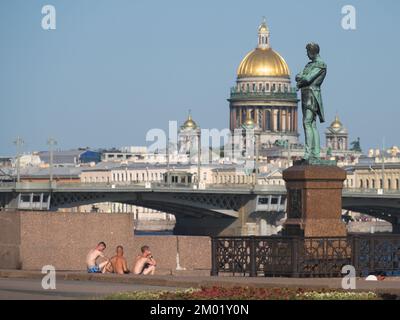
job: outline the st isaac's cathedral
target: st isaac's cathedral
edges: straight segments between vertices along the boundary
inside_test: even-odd
[[[290,74],[289,68],[285,60],[279,53],[272,49],[270,39],[270,31],[264,19],[258,29],[258,45],[245,56],[238,67],[236,85],[231,89],[229,101],[229,118],[231,132],[241,128],[246,123],[253,122],[255,127],[261,130],[260,142],[262,147],[267,147],[271,146],[278,140],[286,140],[291,144],[298,144],[298,102],[296,89],[291,87]]]
[[[264,19],[258,28],[257,46],[244,56],[237,69],[237,77],[235,86],[231,88],[228,100],[229,104],[229,127],[232,134],[236,135],[245,128],[255,128],[259,134],[259,151],[270,158],[283,156],[284,149],[289,146],[292,157],[302,157],[304,146],[299,142],[298,117],[298,99],[296,89],[291,86],[290,70],[284,58],[276,51],[272,49],[269,29]],[[337,117],[326,131],[326,148],[322,149],[322,154],[335,156],[341,158],[353,155],[353,151],[348,149],[348,133]],[[187,153],[191,150],[197,150],[197,140],[200,132],[200,128],[190,115],[179,131],[179,150]]]

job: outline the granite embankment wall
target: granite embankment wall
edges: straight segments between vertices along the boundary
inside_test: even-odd
[[[0,269],[40,270],[44,265],[52,265],[58,270],[85,270],[85,258],[88,251],[96,245],[101,240],[107,243],[106,255],[110,257],[115,254],[116,245],[123,245],[126,257],[131,268],[134,259],[139,252],[142,245],[149,245],[158,263],[160,272],[167,273],[173,273],[180,267],[189,270],[200,270],[207,272],[211,267],[211,242],[209,237],[181,236],[133,236],[133,217],[128,214],[39,212],[0,212]]]

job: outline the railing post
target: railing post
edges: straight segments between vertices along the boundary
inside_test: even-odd
[[[218,271],[219,273],[218,266],[218,258],[217,254],[218,250],[217,245],[218,247],[218,239],[214,237],[212,237],[211,240],[211,270],[210,275],[213,276],[218,276]]]
[[[250,240],[250,277],[255,277],[257,276],[256,259],[256,252],[255,239],[256,238],[252,237],[248,240]]]
[[[359,258],[360,254],[359,250],[360,250],[359,242],[359,238],[357,235],[353,235],[355,236],[352,236],[352,242],[351,240],[352,245],[351,250],[352,251],[351,254],[352,259],[351,262],[352,266],[354,267],[356,271],[356,275],[361,276],[361,270],[359,270]]]
[[[298,237],[294,237],[291,239],[292,247],[291,254],[292,272],[291,276],[294,277],[299,277],[298,262],[298,257],[299,243],[299,239]]]
[[[374,242],[375,237],[371,235],[370,240],[369,246],[370,250],[369,254],[370,260],[370,266],[369,264],[370,269],[369,272],[370,274],[375,272],[375,240]]]

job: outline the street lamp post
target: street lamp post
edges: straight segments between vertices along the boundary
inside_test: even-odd
[[[201,130],[199,127],[197,130],[197,142],[198,148],[197,170],[197,177],[198,175],[197,184],[197,188],[200,189],[200,183],[201,167],[200,169],[201,163]]]
[[[22,138],[18,136],[14,142],[14,143],[16,146],[16,163],[17,179],[18,184],[20,181],[20,164],[21,148],[24,143],[23,139]]]
[[[54,158],[53,160],[54,152],[53,148],[56,144],[57,146],[57,141],[53,138],[49,138],[47,142],[47,143],[49,147],[50,160],[49,167],[49,176],[50,186],[52,185],[53,179],[53,164]]]
[[[383,193],[384,192],[385,172],[385,140],[383,137],[382,146],[381,156],[382,166],[381,171],[382,178],[382,183],[381,187]]]
[[[259,129],[257,128],[254,129],[255,145],[255,180],[254,185],[258,185],[259,167],[259,150],[261,145],[260,142],[260,137],[261,133]]]
[[[170,162],[169,151],[169,147],[170,141],[168,136],[166,146],[166,155],[167,167],[166,174],[167,176],[166,183],[168,187],[170,184]]]

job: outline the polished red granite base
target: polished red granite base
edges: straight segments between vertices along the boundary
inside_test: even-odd
[[[341,220],[342,198],[342,192],[343,182],[346,177],[346,172],[342,169],[336,166],[296,165],[286,169],[283,173],[283,178],[286,183],[286,187],[288,191],[288,204],[287,206],[288,218],[284,226],[284,235],[296,235],[308,237],[325,237],[346,236],[346,226]]]

